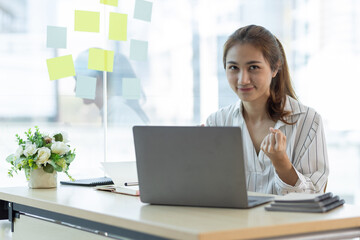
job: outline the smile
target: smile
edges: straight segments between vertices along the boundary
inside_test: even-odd
[[[252,87],[245,87],[237,86],[237,90],[241,91],[242,92],[248,92],[254,89],[253,85]]]

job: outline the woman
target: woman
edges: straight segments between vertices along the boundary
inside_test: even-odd
[[[247,189],[251,191],[275,194],[285,194],[291,192],[298,192],[317,193],[325,190],[329,171],[326,145],[322,121],[320,115],[311,108],[305,106],[298,102],[291,84],[285,53],[279,40],[266,29],[260,26],[250,25],[239,29],[230,36],[224,46],[223,57],[223,63],[230,86],[240,99],[237,103],[221,109],[209,116],[206,123],[207,126],[241,126],[244,152],[246,161]]]

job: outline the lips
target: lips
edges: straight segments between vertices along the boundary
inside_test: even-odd
[[[251,87],[249,86],[245,87],[241,86],[237,86],[237,89],[240,91],[244,92],[248,92],[254,89],[254,88],[252,85]]]

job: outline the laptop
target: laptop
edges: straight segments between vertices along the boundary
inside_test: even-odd
[[[210,207],[239,208],[248,208],[272,201],[273,197],[257,196],[247,196],[246,181],[241,136],[241,129],[237,127],[206,127],[174,126],[134,126],[133,130],[140,195],[141,202],[153,204]]]

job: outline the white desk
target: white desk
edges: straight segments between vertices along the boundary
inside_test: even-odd
[[[210,208],[161,206],[143,204],[137,197],[98,191],[86,187],[60,186],[56,189],[30,189],[26,187],[8,188],[0,188],[0,199],[7,204],[12,202],[14,210],[20,211],[20,219],[15,217],[13,239],[20,239],[24,236],[29,237],[31,233],[37,240],[46,239],[78,239],[107,239],[103,236],[83,231],[77,226],[87,227],[90,231],[95,230],[137,239],[235,239],[266,238],[286,236],[288,240],[291,235],[334,231],[335,236],[344,237],[344,234],[360,235],[360,207],[345,204],[345,205],[328,213],[323,214],[272,212],[265,211],[264,205],[249,210]],[[45,220],[38,217],[45,217]],[[68,224],[59,224],[63,222]]]

